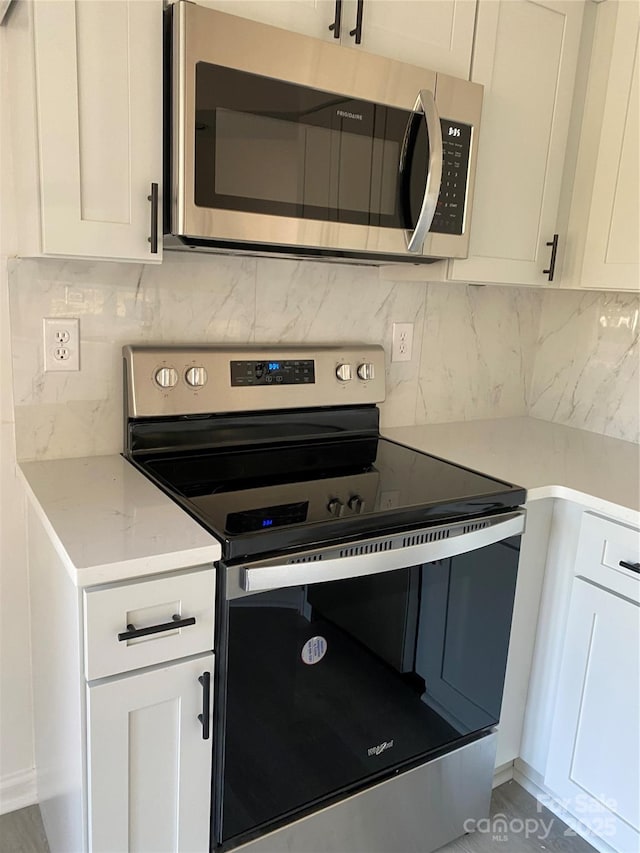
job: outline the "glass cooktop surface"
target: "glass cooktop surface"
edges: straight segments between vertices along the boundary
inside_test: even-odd
[[[148,458],[140,467],[223,542],[224,557],[241,557],[286,548],[316,545],[334,540],[389,531],[402,526],[418,526],[450,519],[484,515],[520,505],[526,499],[523,489],[379,437],[352,437],[179,453]]]

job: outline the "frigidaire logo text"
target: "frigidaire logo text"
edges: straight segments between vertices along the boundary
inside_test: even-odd
[[[368,749],[368,756],[379,755],[386,750],[393,747],[395,741],[391,740],[388,741]]]
[[[336,112],[339,116],[346,118],[362,121],[363,119],[363,115],[338,109]]]

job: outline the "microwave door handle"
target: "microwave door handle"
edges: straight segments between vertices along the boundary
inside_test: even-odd
[[[482,520],[489,522],[487,526],[473,531],[463,532],[453,536],[418,545],[409,546],[362,555],[315,560],[308,562],[250,566],[242,566],[240,573],[241,588],[246,592],[256,592],[342,579],[361,577],[427,563],[470,552],[521,534],[525,526],[525,511],[518,510],[509,514]]]
[[[423,114],[427,130],[429,149],[429,159],[424,194],[420,211],[414,230],[405,232],[407,244],[407,251],[411,253],[418,253],[422,251],[423,244],[433,220],[440,191],[442,172],[443,150],[440,120],[433,93],[428,90],[421,90],[416,101],[414,112],[419,112]],[[403,145],[402,157],[400,167],[402,172],[406,155],[406,145]]]

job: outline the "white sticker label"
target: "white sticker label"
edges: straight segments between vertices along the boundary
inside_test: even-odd
[[[320,636],[315,636],[308,640],[302,648],[301,656],[303,663],[310,665],[318,663],[324,656],[327,650],[327,643],[324,637]]]

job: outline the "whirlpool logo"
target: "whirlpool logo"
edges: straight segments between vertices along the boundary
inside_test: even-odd
[[[342,117],[356,120],[361,121],[363,120],[363,115],[339,109],[336,111],[337,115]]]
[[[394,745],[394,740],[389,740],[391,741],[386,741],[376,746],[369,748],[367,752],[368,756],[379,755],[388,749],[392,748]]]

